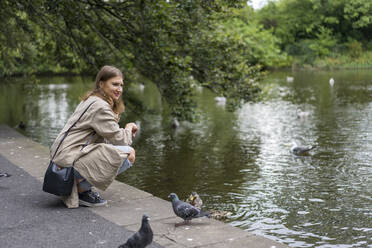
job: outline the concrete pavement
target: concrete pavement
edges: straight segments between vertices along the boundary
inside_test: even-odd
[[[65,207],[58,197],[46,194],[41,191],[41,183],[26,172],[16,166],[0,155],[0,170],[13,175],[8,178],[0,178],[0,207],[1,211],[0,218],[0,247],[6,248],[45,247],[72,248],[70,247],[116,247],[125,242],[128,237],[133,233],[126,228],[121,227],[86,209],[82,208],[70,210]],[[161,247],[161,246],[153,244],[152,247]]]
[[[150,224],[154,233],[154,241],[150,247],[204,247],[215,248],[230,247],[279,248],[287,246],[218,221],[206,218],[194,219],[192,224],[175,228],[174,224],[182,220],[173,214],[170,201],[165,201],[150,194],[123,183],[116,181],[104,192],[100,192],[104,199],[108,200],[108,207],[69,209],[65,208],[58,197],[45,193],[41,190],[43,177],[49,161],[49,152],[48,148],[34,142],[5,125],[0,125],[0,172],[7,172],[14,175],[8,178],[0,178],[0,210],[0,247],[115,247],[124,242],[133,232],[138,230],[142,214],[147,213],[151,219]]]

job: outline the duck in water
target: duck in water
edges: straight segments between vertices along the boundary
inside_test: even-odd
[[[187,202],[191,204],[193,206],[201,210],[203,203],[202,199],[200,197],[196,192],[192,192],[191,194],[186,201]],[[219,210],[211,210],[209,211],[210,215],[210,218],[221,220],[226,218],[230,216],[232,213],[227,211]]]

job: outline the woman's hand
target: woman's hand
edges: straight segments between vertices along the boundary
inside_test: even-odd
[[[134,123],[127,123],[125,127],[125,129],[130,129],[132,133],[133,137],[135,137],[135,135],[138,129],[137,125]]]
[[[131,151],[128,156],[128,160],[133,164],[135,161],[135,151],[132,147],[131,150]]]

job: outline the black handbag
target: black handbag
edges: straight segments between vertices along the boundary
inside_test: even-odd
[[[59,167],[51,160],[44,176],[43,191],[59,196],[67,196],[71,194],[73,186],[74,178],[74,169],[71,165],[71,167]]]
[[[84,111],[75,123],[66,131],[57,148],[50,162],[45,174],[44,178],[43,187],[42,186],[43,191],[59,196],[67,196],[71,194],[73,186],[74,180],[74,170],[73,165],[70,167],[60,167],[52,161],[53,160],[61,144],[68,134],[71,128],[75,126],[75,125],[81,118],[89,108],[94,102],[92,102]]]

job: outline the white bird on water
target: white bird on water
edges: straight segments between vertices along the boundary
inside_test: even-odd
[[[334,79],[332,78],[330,78],[329,83],[332,88],[334,84]]]
[[[226,104],[226,100],[228,100],[224,97],[221,97],[217,96],[216,98],[215,96],[215,100],[217,104],[217,105],[224,106]]]
[[[221,97],[217,96],[216,98],[215,96],[215,100],[218,102],[226,102],[226,98],[225,97]]]
[[[293,82],[294,81],[294,77],[287,76],[286,79],[287,82]]]
[[[298,112],[297,113],[297,117],[303,119],[308,117],[309,115],[310,117],[310,112],[308,111],[300,111]]]
[[[303,146],[299,145],[295,142],[293,140],[290,150],[293,154],[298,156],[303,155],[307,155],[309,151],[314,150],[312,149],[316,148],[316,145],[308,146]]]

